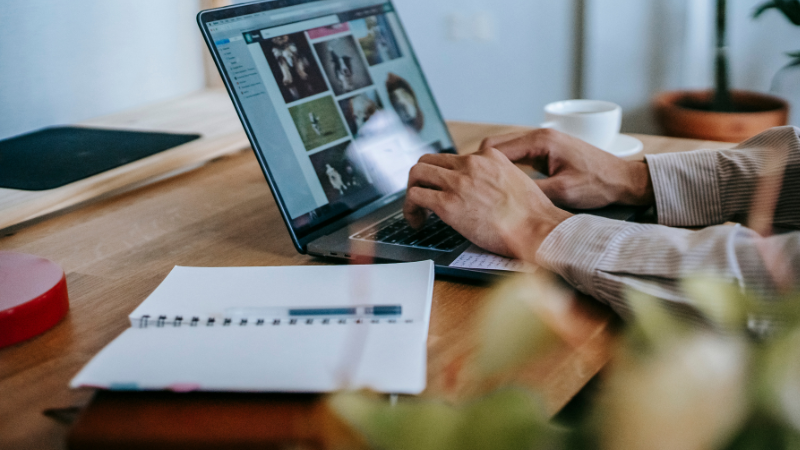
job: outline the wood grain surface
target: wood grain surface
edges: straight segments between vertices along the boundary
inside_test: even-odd
[[[200,139],[185,144],[58,188],[42,191],[26,191],[0,188],[0,230],[27,221],[98,198],[130,189],[176,171],[183,170],[227,154],[249,148],[249,143],[227,94],[223,89],[213,89],[200,92],[178,99],[75,124],[80,126],[126,130],[196,134],[203,135]]]
[[[71,304],[67,317],[52,330],[29,341],[0,350],[0,448],[29,449],[63,449],[67,427],[41,414],[44,409],[86,404],[92,390],[69,390],[67,383],[91,357],[129,326],[127,316],[165,277],[173,266],[258,266],[324,264],[322,260],[296,253],[252,151],[238,152],[213,161],[197,169],[83,207],[0,236],[0,249],[30,253],[57,261],[66,271]],[[543,389],[550,413],[560,410],[608,361],[615,320],[610,311],[589,299],[577,297],[557,320],[570,337],[560,350],[533,364],[524,376],[525,382]],[[475,321],[488,288],[438,279],[435,285],[429,344],[428,389],[424,395],[454,400],[473,391],[468,373],[462,369],[474,350]],[[169,115],[169,108],[162,105],[151,111],[143,109],[91,123],[107,126],[126,125],[172,131],[192,131],[190,124]],[[518,130],[514,127],[450,122],[450,127],[461,152],[474,151],[484,136]],[[647,153],[717,146],[721,144],[640,136]],[[227,149],[240,145],[221,137],[218,145]],[[215,102],[230,102],[215,92]]]

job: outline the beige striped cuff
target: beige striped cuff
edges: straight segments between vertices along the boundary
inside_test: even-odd
[[[576,215],[563,222],[551,232],[541,245],[536,255],[537,264],[560,275],[570,284],[577,289],[598,299],[595,283],[595,272],[613,240],[621,235],[624,230],[633,225],[628,223],[589,215]]]
[[[698,150],[690,152],[652,155],[646,156],[655,194],[658,220],[661,225],[686,227],[711,225],[724,223],[716,165],[718,150]]]

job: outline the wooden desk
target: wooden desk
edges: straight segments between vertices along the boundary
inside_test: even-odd
[[[79,126],[143,131],[200,134],[200,139],[130,163],[58,188],[41,191],[25,191],[0,188],[0,230],[45,216],[50,213],[79,205],[83,202],[120,193],[176,171],[182,171],[218,157],[248,148],[249,143],[227,94],[222,88],[194,93],[178,99],[81,122]]]
[[[160,283],[174,265],[205,266],[250,266],[320,264],[324,261],[298,254],[294,249],[252,151],[236,153],[203,166],[199,169],[60,215],[0,237],[0,249],[32,253],[60,262],[67,275],[72,310],[60,324],[40,337],[0,350],[0,448],[29,449],[63,448],[67,428],[41,414],[44,409],[86,404],[92,391],[67,389],[68,380],[97,352],[130,325],[126,316]],[[607,363],[614,319],[608,310],[588,300],[578,300],[565,312],[561,329],[569,330],[568,346],[531,369],[525,380],[544,390],[548,409],[556,413]],[[472,351],[476,312],[487,288],[440,280],[435,285],[429,344],[429,387],[425,395],[456,399],[472,388],[460,369]],[[484,136],[518,130],[514,127],[455,123],[449,124],[461,152],[473,151]],[[640,136],[647,152],[723,146],[719,144],[645,136]],[[149,117],[146,107],[132,114]],[[118,117],[134,120],[130,113]],[[181,114],[180,108],[174,108],[173,114]]]

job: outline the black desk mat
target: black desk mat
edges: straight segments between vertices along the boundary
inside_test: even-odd
[[[0,141],[0,188],[34,191],[54,189],[181,145],[202,137],[196,134],[175,134],[116,130],[76,127],[52,127]]]

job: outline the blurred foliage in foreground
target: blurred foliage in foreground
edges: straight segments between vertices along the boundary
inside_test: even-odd
[[[384,449],[691,449],[800,449],[800,295],[789,295],[779,301],[766,302],[742,293],[736,285],[715,280],[698,278],[684,281],[684,289],[702,320],[692,323],[673,317],[658,299],[636,292],[627,295],[636,319],[626,326],[611,363],[603,374],[601,388],[588,414],[572,427],[559,426],[549,421],[536,392],[521,387],[499,386],[492,393],[457,404],[425,399],[403,398],[393,405],[386,397],[364,393],[340,393],[330,398],[331,407],[366,438],[373,447]],[[558,285],[544,275],[523,275],[500,286],[487,301],[480,346],[473,371],[488,380],[499,372],[511,371],[548,350],[558,338],[541,318],[543,302],[559,301],[563,296]]]

